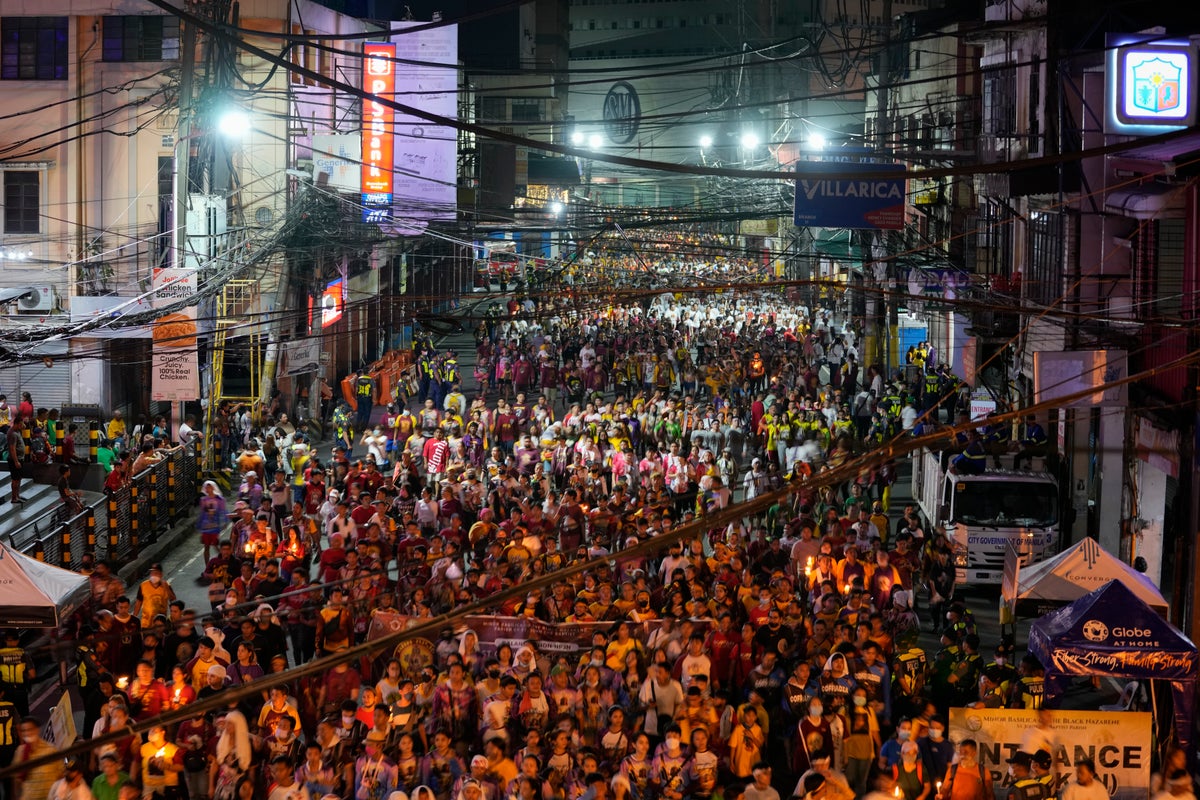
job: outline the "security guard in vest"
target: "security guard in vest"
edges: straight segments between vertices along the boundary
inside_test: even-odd
[[[455,351],[447,351],[440,368],[441,390],[443,401],[445,397],[449,395],[454,385],[460,382],[461,378]]]
[[[18,742],[17,728],[20,717],[14,704],[5,697],[4,689],[0,685],[0,764],[10,764],[14,755]]]
[[[345,446],[347,457],[351,454],[354,441],[354,432],[351,423],[348,406],[342,402],[335,411],[332,420],[335,431],[335,446]]]
[[[1012,783],[1008,789],[1007,800],[1042,800],[1050,796],[1047,787],[1031,775],[1032,762],[1032,756],[1028,753],[1018,750],[1008,762],[1012,767]]]
[[[1020,703],[1019,707],[1029,710],[1036,710],[1042,708],[1044,689],[1044,678],[1042,666],[1034,656],[1028,655],[1022,659],[1020,670],[1021,676],[1018,682],[1017,689]]]
[[[375,391],[375,382],[366,371],[360,371],[353,383],[356,406],[356,426],[358,430],[364,430],[369,426]]]
[[[1046,796],[1052,798],[1055,794],[1056,777],[1051,770],[1053,763],[1053,758],[1050,752],[1044,749],[1040,749],[1032,755],[1032,776],[1046,788]]]
[[[3,688],[6,696],[17,709],[22,717],[27,716],[29,712],[29,686],[36,674],[32,663],[27,653],[20,645],[18,632],[12,628],[4,632],[5,646],[0,649],[0,684]]]
[[[418,360],[418,381],[419,399],[422,404],[430,397],[431,383],[434,373],[432,356],[428,350],[424,349],[420,352]]]
[[[934,407],[940,398],[941,378],[931,366],[925,373],[923,387],[923,401],[924,409],[928,410]]]

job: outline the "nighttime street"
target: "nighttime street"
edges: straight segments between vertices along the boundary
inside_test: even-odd
[[[0,446],[11,476],[0,502],[0,800],[1195,800],[1197,751],[1200,312],[1200,27],[1191,9],[1083,0],[517,0],[126,0],[118,4],[0,2]]]

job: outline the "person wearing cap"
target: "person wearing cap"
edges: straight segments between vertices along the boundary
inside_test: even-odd
[[[50,789],[47,800],[95,800],[84,778],[84,768],[76,757],[67,757],[63,764],[63,777],[56,781]]]
[[[1010,766],[1012,779],[1006,796],[1007,800],[1041,800],[1050,796],[1047,792],[1046,787],[1032,776],[1032,754],[1019,749],[1007,762]]]
[[[372,730],[366,734],[363,744],[363,754],[356,759],[353,764],[346,767],[346,784],[354,787],[353,797],[368,800],[385,797],[391,792],[397,790],[398,778],[398,770],[396,764],[384,754],[386,736],[378,731]],[[268,800],[278,800],[274,796]]]
[[[900,758],[898,763],[892,765],[891,770],[894,781],[904,800],[925,800],[931,795],[933,786],[932,777],[925,772],[924,766],[921,761],[918,744],[913,741],[905,741],[900,750]]]

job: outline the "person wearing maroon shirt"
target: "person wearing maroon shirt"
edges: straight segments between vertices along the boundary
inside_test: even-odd
[[[731,613],[726,612],[718,612],[716,629],[710,632],[704,648],[711,661],[711,678],[715,686],[723,689],[729,687],[732,674],[734,653],[742,637],[733,629]]]
[[[33,420],[35,416],[35,411],[32,402],[30,392],[23,392],[21,401],[18,406],[16,418],[24,420],[28,422]]]
[[[352,520],[359,529],[364,529],[375,512],[374,507],[371,501],[371,494],[364,492],[359,497],[360,502],[354,508],[350,515]]]
[[[493,433],[497,445],[505,455],[511,455],[516,438],[517,417],[506,403],[501,402],[497,409],[493,425]]]
[[[318,563],[318,572],[321,582],[329,583],[337,580],[339,570],[345,565],[346,557],[346,551],[343,546],[343,538],[339,535],[335,534],[330,537],[330,545],[322,551]]]
[[[124,596],[117,600],[115,613],[112,619],[113,627],[113,666],[117,675],[131,677],[143,652],[140,630],[140,620],[130,614],[130,600]]]
[[[304,494],[304,505],[305,513],[312,515],[317,514],[320,507],[326,498],[326,488],[323,469],[317,466],[309,468],[305,483]]]
[[[154,668],[150,661],[143,660],[138,662],[136,669],[137,676],[129,685],[128,694],[130,702],[130,711],[134,719],[140,722],[157,716],[167,709],[170,699],[167,688],[162,680],[154,677]]]

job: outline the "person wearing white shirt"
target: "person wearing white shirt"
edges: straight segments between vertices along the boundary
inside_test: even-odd
[[[671,678],[669,665],[661,662],[653,671],[650,679],[643,682],[639,692],[639,700],[649,713],[652,709],[656,714],[647,713],[644,730],[651,735],[659,735],[673,719],[684,703],[684,694],[680,683]]]
[[[1075,781],[1067,785],[1063,790],[1061,796],[1062,800],[1110,800],[1110,796],[1104,784],[1096,779],[1094,762],[1090,759],[1081,759],[1075,763],[1076,776]]]
[[[1151,797],[1151,800],[1196,800],[1193,779],[1185,768],[1176,768],[1166,775],[1162,789]]]

